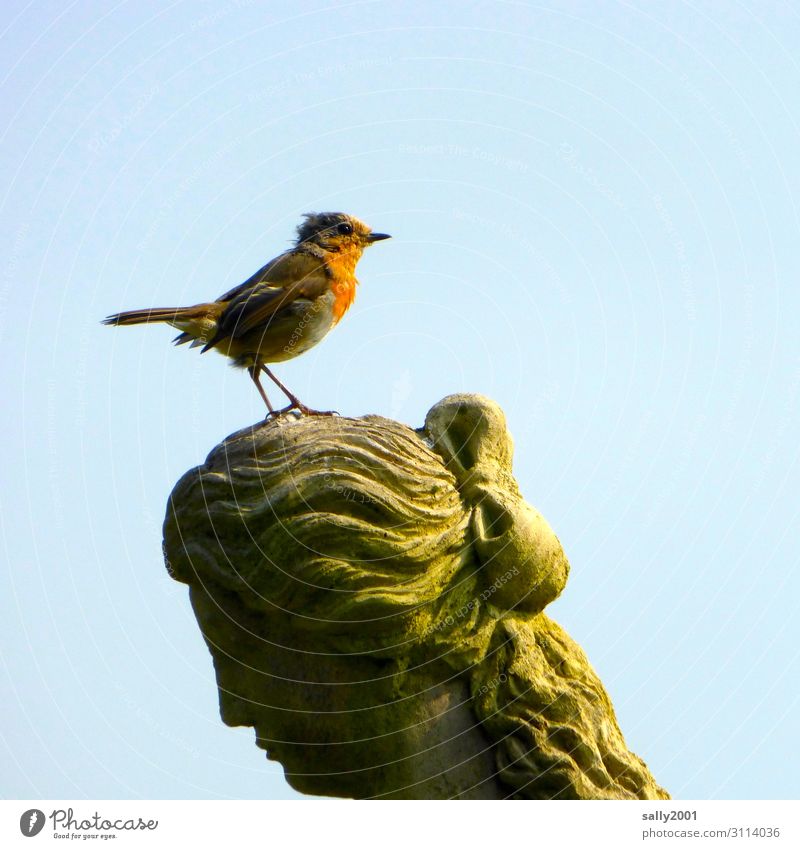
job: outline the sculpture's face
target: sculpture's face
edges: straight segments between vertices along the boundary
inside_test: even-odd
[[[229,596],[220,603],[220,593],[193,586],[190,594],[195,614],[212,651],[219,694],[221,716],[226,725],[254,727],[257,745],[283,766],[288,782],[300,792],[318,795],[358,796],[359,774],[351,774],[354,762],[365,768],[370,760],[377,766],[393,759],[387,749],[399,746],[398,736],[381,735],[380,726],[390,727],[395,719],[381,700],[385,695],[375,681],[380,677],[375,663],[360,657],[340,658],[325,651],[314,651],[314,637],[304,636],[302,649],[289,647],[295,638],[287,617],[275,616],[268,620],[245,613]],[[378,739],[378,745],[363,746],[359,740]],[[402,721],[393,727],[404,728]]]
[[[397,664],[365,655],[339,655],[320,650],[315,635],[304,634],[299,646],[289,647],[298,638],[287,619],[273,618],[268,624],[242,612],[229,597],[220,604],[219,594],[193,585],[191,594],[194,610],[214,656],[222,720],[229,725],[254,727],[257,745],[283,766],[287,781],[297,790],[308,794],[353,797],[403,790],[400,795],[443,796],[423,782],[426,775],[442,775],[451,787],[457,770],[465,774],[464,787],[476,787],[495,771],[491,742],[476,723],[470,707],[469,683],[434,664],[400,672]],[[219,625],[230,617],[238,618],[236,627]],[[491,791],[494,782],[487,783],[480,793]]]

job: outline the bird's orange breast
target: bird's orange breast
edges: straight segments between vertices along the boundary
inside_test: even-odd
[[[335,298],[333,305],[333,314],[334,324],[338,323],[341,318],[350,307],[354,301],[356,292],[356,287],[358,282],[354,276],[347,280],[338,281],[334,283],[333,288]]]
[[[336,253],[326,259],[326,264],[331,274],[332,280],[332,290],[334,294],[333,313],[334,325],[338,322],[354,302],[358,282],[355,276],[355,266],[362,252],[348,252]]]

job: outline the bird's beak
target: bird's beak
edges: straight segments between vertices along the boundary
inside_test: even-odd
[[[366,240],[369,245],[375,242],[391,238],[390,234],[380,233],[374,233],[374,232],[367,235]]]

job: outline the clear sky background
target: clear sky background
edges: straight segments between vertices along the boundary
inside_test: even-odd
[[[678,798],[798,798],[798,552],[800,390],[798,11],[792,3],[414,2],[23,3],[5,0],[0,55],[2,110],[0,320],[3,372],[2,461],[2,742],[1,796],[39,798],[274,798],[296,796],[253,742],[253,732],[221,724],[211,661],[188,604],[187,588],[169,579],[161,558],[161,524],[171,486],[227,435],[264,415],[250,380],[218,356],[170,346],[170,328],[107,328],[98,320],[117,309],[188,304],[218,296],[286,247],[303,211],[347,210],[395,238],[370,249],[359,268],[362,283],[354,308],[325,343],[276,371],[309,405],[353,415],[379,413],[418,426],[432,403],[455,391],[480,391],[502,404],[516,442],[515,470],[524,493],[557,530],[573,566],[567,590],[549,611],[584,648],[612,696],[626,740]]]

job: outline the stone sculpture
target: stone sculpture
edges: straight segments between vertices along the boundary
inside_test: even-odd
[[[253,725],[258,745],[283,765],[289,784],[304,793],[361,798],[667,799],[642,760],[628,750],[604,687],[579,646],[542,611],[565,587],[569,566],[560,542],[541,515],[524,501],[512,473],[512,443],[500,408],[477,395],[452,395],[433,406],[419,431],[385,418],[282,418],[233,434],[179,481],[171,496],[164,528],[165,555],[172,577],[189,585],[192,606],[214,661],[223,720],[230,725]]]

